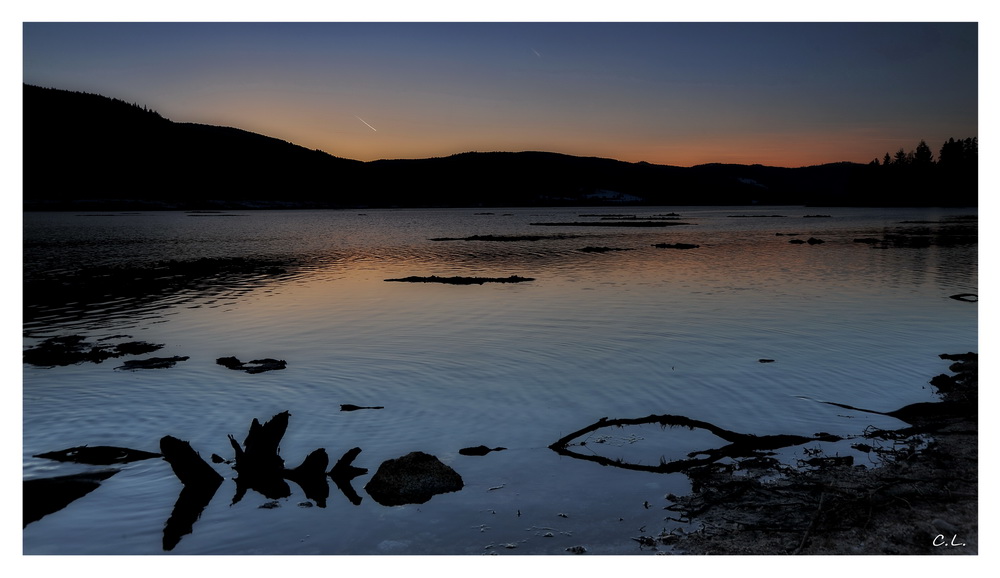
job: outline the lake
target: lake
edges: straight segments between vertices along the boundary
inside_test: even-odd
[[[845,439],[777,449],[777,457],[792,464],[813,449],[875,463],[850,445],[867,428],[903,427],[891,417],[829,405],[826,401],[886,412],[935,397],[927,381],[949,367],[938,354],[978,351],[977,304],[950,297],[979,291],[975,209],[892,209],[775,207],[588,207],[566,208],[70,213],[24,213],[25,350],[57,337],[76,336],[94,346],[140,341],[163,346],[154,352],[90,362],[23,365],[23,478],[31,480],[105,469],[32,456],[82,445],[107,445],[156,452],[164,435],[187,441],[203,457],[234,458],[227,435],[243,441],[253,420],[291,413],[279,451],[287,467],[297,466],[314,449],[325,448],[332,463],[353,447],[362,448],[353,465],[369,470],[351,482],[360,504],[332,484],[324,505],[290,482],[291,495],[274,500],[252,490],[236,502],[236,473],[229,464],[209,462],[225,479],[191,528],[167,551],[163,530],[183,487],[167,461],[150,459],[123,464],[95,490],[23,528],[23,554],[151,554],[566,555],[576,545],[596,554],[649,554],[633,538],[688,525],[670,519],[666,494],[685,494],[691,483],[683,473],[659,473],[609,466],[557,453],[548,446],[595,421],[670,413],[752,435],[829,433]],[[705,430],[640,425],[589,432],[574,451],[641,466],[669,463],[726,443]],[[463,488],[417,504],[382,506],[363,489],[382,462],[416,451],[433,455],[462,475]],[[216,364],[222,357],[283,359],[287,368],[255,374]],[[386,282],[411,276],[528,278],[518,283]],[[183,357],[170,368],[128,370],[124,363],[154,357]],[[459,449],[481,445],[506,448],[480,456],[461,455]],[[341,411],[342,404],[382,408]]]

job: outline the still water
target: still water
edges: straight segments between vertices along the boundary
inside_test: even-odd
[[[130,339],[164,345],[152,354],[55,367],[23,366],[23,475],[26,480],[103,469],[36,458],[35,454],[82,445],[113,445],[156,452],[166,434],[188,441],[203,456],[233,457],[227,434],[242,440],[252,419],[291,412],[280,452],[289,468],[320,447],[335,461],[353,446],[363,449],[353,464],[370,471],[352,481],[362,503],[355,505],[333,486],[325,508],[312,503],[297,487],[275,506],[253,490],[233,505],[235,471],[225,464],[212,464],[226,479],[193,527],[170,552],[163,550],[163,528],[183,487],[167,463],[156,458],[124,465],[98,489],[23,529],[24,554],[563,554],[574,545],[598,554],[646,554],[632,538],[681,525],[667,518],[665,494],[688,491],[686,476],[632,471],[557,455],[548,444],[601,418],[636,418],[658,413],[684,416],[741,433],[856,436],[869,427],[902,427],[894,418],[822,404],[831,401],[885,412],[934,397],[927,380],[948,368],[937,354],[977,351],[977,305],[948,297],[977,291],[977,245],[973,242],[883,247],[854,240],[937,229],[954,219],[975,216],[975,209],[620,208],[96,213],[25,213],[24,218],[24,279],[79,279],[79,272],[209,258],[244,258],[281,263],[280,272],[206,276],[162,290],[132,290],[123,278],[101,299],[75,297],[71,280],[59,300],[25,297],[24,348],[55,336],[81,335],[89,342]],[[380,463],[416,450],[434,455],[462,475],[464,488],[421,504],[387,507],[374,502],[363,488]],[[638,426],[592,433],[585,451],[652,466],[725,444],[707,432]],[[385,282],[411,276],[532,277],[528,283],[464,285]],[[256,374],[230,370],[214,362],[225,356],[285,359],[287,369]],[[614,221],[624,214],[678,223],[668,227],[554,226],[533,223]],[[126,371],[124,360],[187,355],[172,368]],[[820,449],[869,463],[847,440]],[[460,456],[458,449],[480,445],[507,448],[484,456]],[[820,444],[781,450],[782,459],[792,462]],[[697,243],[694,249],[656,248],[657,243]],[[340,405],[383,406],[381,410],[340,411]],[[621,250],[585,253],[586,246]],[[789,243],[812,237],[824,243]]]

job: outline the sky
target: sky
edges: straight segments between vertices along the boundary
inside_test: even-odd
[[[469,151],[545,151],[683,166],[715,162],[797,167],[840,161],[867,162],[926,141],[935,154],[947,138],[979,137],[979,26],[974,22],[483,22],[156,22],[57,22],[28,18],[23,24],[23,83],[100,94],[147,106],[173,121],[237,127],[354,160],[439,157]]]

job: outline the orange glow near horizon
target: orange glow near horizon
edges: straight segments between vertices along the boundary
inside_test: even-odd
[[[24,24],[24,83],[94,93],[148,106],[172,121],[235,127],[356,161],[440,157],[472,151],[540,151],[678,166],[730,163],[795,167],[846,161],[863,163],[926,142],[936,154],[945,140],[978,137],[978,23],[668,23],[264,23],[95,23],[51,22]]]

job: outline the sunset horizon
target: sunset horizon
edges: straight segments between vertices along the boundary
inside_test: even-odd
[[[348,159],[363,161],[436,158],[469,152],[539,151],[683,167],[714,163],[747,164],[794,168],[841,162],[864,163],[927,143],[936,156],[944,141],[978,136],[977,23],[644,23],[105,23],[25,22],[24,27],[24,83],[43,87],[97,94],[149,107],[171,121],[237,128]]]

